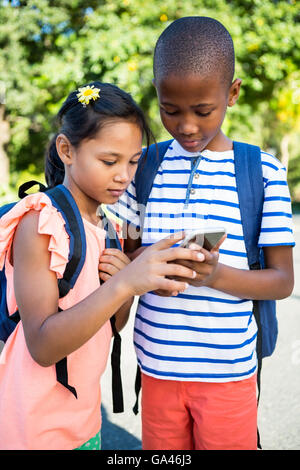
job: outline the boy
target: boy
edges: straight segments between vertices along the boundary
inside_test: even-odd
[[[293,288],[291,209],[285,170],[279,161],[265,152],[261,152],[265,196],[259,245],[264,247],[266,270],[249,271],[244,241],[235,179],[233,143],[220,129],[227,109],[235,104],[239,95],[241,80],[234,77],[234,49],[230,34],[217,20],[205,17],[186,17],[175,21],[167,27],[158,40],[154,54],[154,83],[158,97],[162,123],[174,139],[166,153],[156,175],[146,208],[142,231],[142,241],[127,238],[127,250],[134,258],[142,248],[177,230],[195,229],[204,226],[225,226],[228,235],[219,250],[209,252],[202,249],[203,261],[191,264],[197,274],[184,293],[168,297],[159,292],[146,294],[140,300],[135,323],[134,343],[142,373],[142,429],[143,449],[257,449],[256,346],[257,326],[252,312],[253,306],[251,299],[279,299],[289,296]],[[141,225],[133,183],[113,211],[132,225]]]

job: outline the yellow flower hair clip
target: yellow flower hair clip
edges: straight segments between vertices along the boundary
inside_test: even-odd
[[[88,105],[91,100],[95,100],[99,98],[100,90],[99,88],[95,88],[93,84],[92,86],[88,86],[80,88],[78,88],[79,93],[77,95],[79,103],[80,101],[84,106]]]

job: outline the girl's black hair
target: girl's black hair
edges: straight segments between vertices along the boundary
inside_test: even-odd
[[[116,120],[126,120],[137,123],[146,139],[146,146],[149,147],[152,136],[151,131],[145,119],[143,112],[130,95],[113,84],[103,83],[96,81],[83,86],[94,86],[100,89],[100,97],[85,106],[79,102],[77,95],[78,90],[71,92],[60,109],[57,116],[60,129],[58,133],[51,139],[46,153],[45,162],[45,176],[48,187],[53,187],[63,182],[65,173],[64,166],[57,152],[56,145],[56,138],[59,133],[63,133],[74,147],[78,147],[82,140],[93,138],[107,121]]]

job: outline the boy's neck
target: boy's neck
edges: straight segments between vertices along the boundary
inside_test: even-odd
[[[231,150],[233,149],[233,141],[228,137],[220,130],[218,134],[213,138],[203,150],[208,150],[217,152],[221,152]]]

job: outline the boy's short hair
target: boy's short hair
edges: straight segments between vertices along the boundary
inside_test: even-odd
[[[214,74],[220,73],[222,80],[226,85],[230,86],[233,79],[235,62],[233,41],[227,29],[218,21],[209,17],[194,16],[196,17],[186,17],[180,18],[171,23],[161,34],[155,46],[153,67],[154,77],[156,81],[169,75],[186,75],[187,73],[200,74],[204,76]]]

